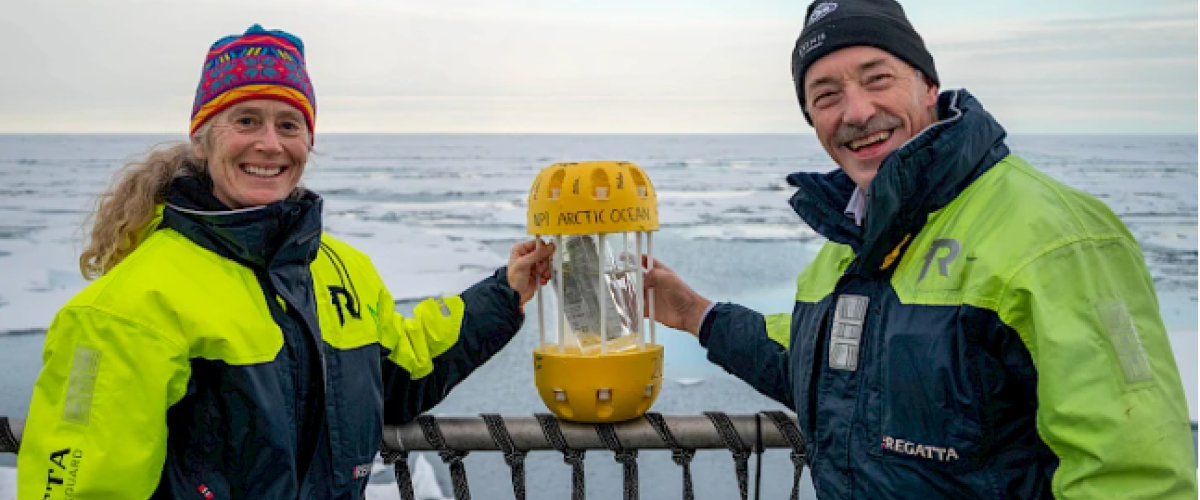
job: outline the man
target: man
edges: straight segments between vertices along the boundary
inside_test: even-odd
[[[793,314],[768,317],[734,304],[713,304],[693,291],[668,268],[657,263],[647,282],[657,291],[659,322],[697,335],[712,361],[795,410],[805,436],[814,485],[820,499],[1096,499],[1196,498],[1196,464],[1181,381],[1158,310],[1156,294],[1137,242],[1104,204],[1035,170],[1004,144],[1005,131],[966,90],[941,92],[933,59],[899,5],[891,0],[816,0],[792,54],[792,71],[801,108],[825,150],[841,169],[825,174],[795,173],[787,178],[798,190],[790,202],[804,221],[830,240],[800,277]]]

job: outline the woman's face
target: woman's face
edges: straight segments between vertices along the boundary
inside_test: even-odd
[[[305,167],[311,144],[309,131],[303,115],[297,108],[278,100],[261,99],[247,101],[234,105],[213,117],[206,137],[193,144],[196,158],[207,160],[209,174],[213,181],[214,195],[231,209],[261,206],[284,199],[297,185]]]

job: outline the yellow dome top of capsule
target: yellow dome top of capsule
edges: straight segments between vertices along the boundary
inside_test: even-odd
[[[640,168],[632,163],[621,161],[558,162],[543,169],[534,181],[528,198],[527,233],[533,235],[562,235],[651,231],[659,229],[656,195],[650,180]]]

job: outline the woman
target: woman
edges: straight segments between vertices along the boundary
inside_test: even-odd
[[[321,231],[321,197],[298,186],[313,140],[316,101],[306,72],[302,42],[291,34],[253,26],[242,35],[222,38],[209,50],[192,114],[190,140],[132,165],[102,199],[80,267],[87,278],[101,276],[61,309],[46,337],[43,368],[36,383],[19,463],[19,499],[167,498],[228,499],[362,498],[384,425],[403,424],[434,405],[511,339],[523,322],[522,306],[549,277],[551,246],[532,241],[515,245],[507,266],[455,297],[425,300],[408,319],[394,312],[394,301],[366,256]]]

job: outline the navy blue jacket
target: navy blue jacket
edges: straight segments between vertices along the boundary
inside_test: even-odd
[[[796,213],[829,241],[798,279],[796,302],[790,318],[770,318],[735,304],[718,303],[704,319],[699,334],[709,359],[795,411],[806,438],[814,485],[820,499],[904,499],[1195,498],[1195,467],[1182,388],[1157,307],[1153,284],[1136,243],[1118,219],[1101,203],[1042,174],[1008,151],[1004,130],[966,90],[958,90],[939,95],[938,121],[886,158],[869,189],[867,219],[861,228],[843,213],[855,186],[843,172],[792,174],[787,180],[799,189],[791,200]]]

